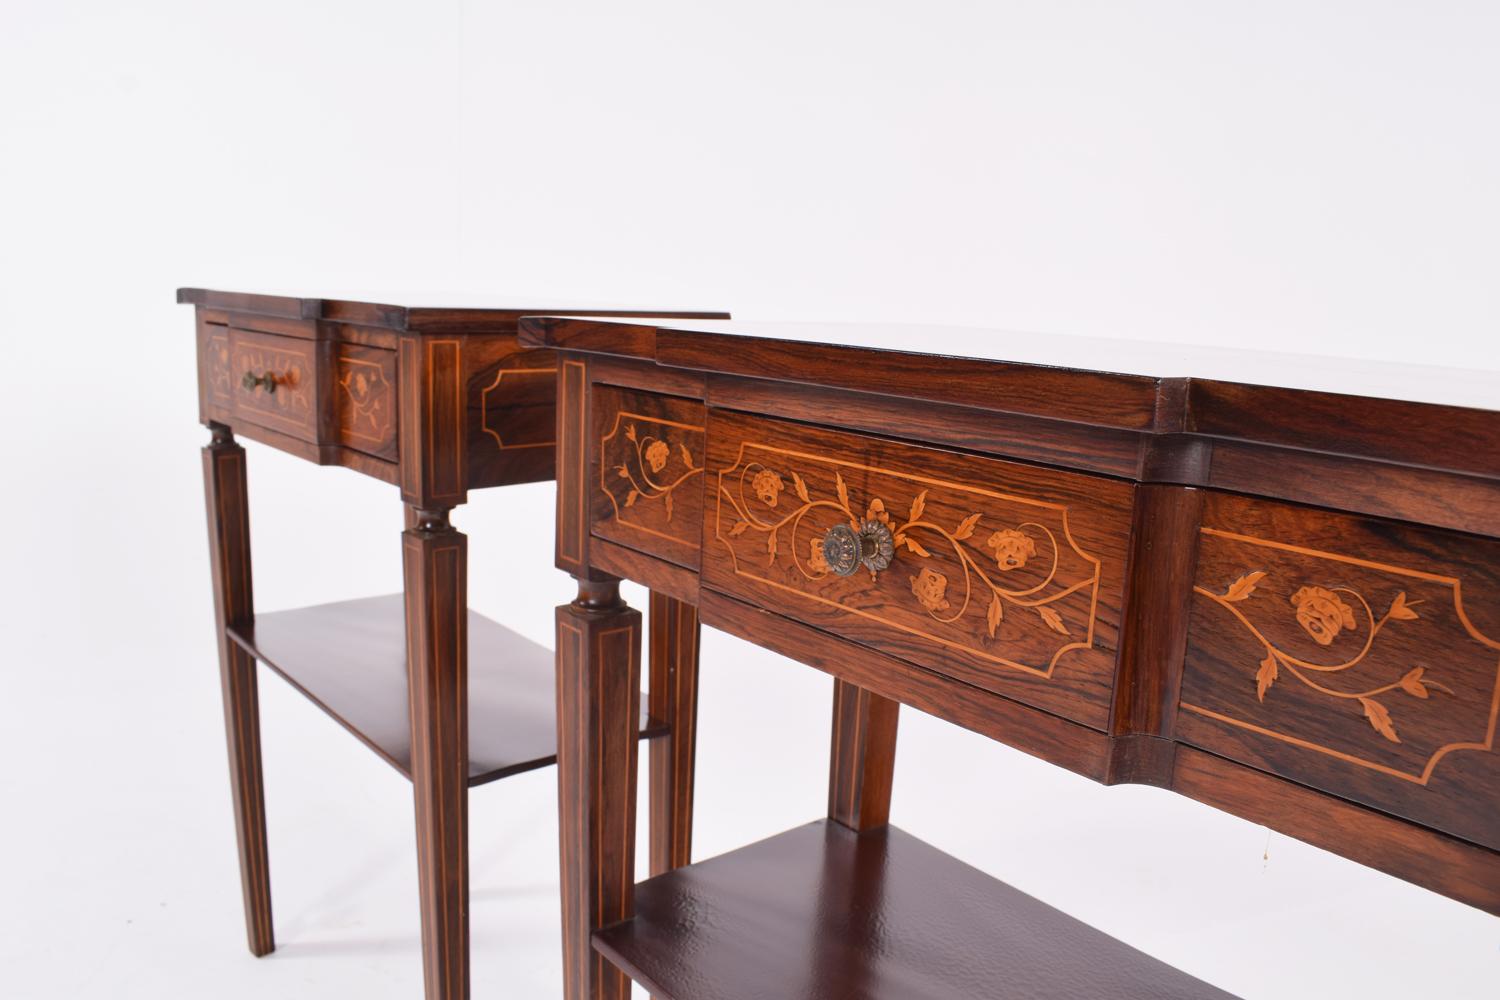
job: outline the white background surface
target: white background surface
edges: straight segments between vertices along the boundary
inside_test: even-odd
[[[174,287],[454,289],[733,309],[739,317],[959,323],[1477,367],[1498,366],[1500,20],[1492,3],[663,3],[4,2],[0,15],[0,326],[4,335],[0,708],[0,993],[7,997],[417,997],[420,985],[410,792],[402,779],[269,675],[261,683],[278,953],[258,962],[244,948],[211,628],[188,309],[172,305]],[[1500,920],[1156,789],[1099,786],[909,711],[903,713],[893,819],[908,830],[1155,955],[1248,998],[1492,998],[1500,978]],[[824,805],[829,681],[712,632],[704,639],[696,853],[707,856],[818,816]],[[257,602],[264,611],[397,588],[400,505],[389,487],[250,446]],[[546,770],[480,789],[472,798],[474,995],[548,998],[559,994],[554,776]],[[551,566],[550,486],[478,494],[454,519],[472,537],[471,603],[542,641],[571,587]]]

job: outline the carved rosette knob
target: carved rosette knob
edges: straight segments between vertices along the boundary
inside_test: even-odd
[[[823,556],[832,572],[841,576],[850,576],[863,566],[873,574],[888,567],[894,557],[894,542],[890,528],[879,520],[865,520],[857,532],[850,525],[840,524],[829,529],[823,540]]]

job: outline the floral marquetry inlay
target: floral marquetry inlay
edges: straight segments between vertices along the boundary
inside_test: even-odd
[[[1378,619],[1363,595],[1347,587],[1300,586],[1291,596],[1286,614],[1293,615],[1304,632],[1321,646],[1332,646],[1345,631],[1346,645],[1363,638],[1361,645],[1345,658],[1331,662],[1316,662],[1299,658],[1281,648],[1254,625],[1240,605],[1252,598],[1267,573],[1258,570],[1238,577],[1221,595],[1197,586],[1195,592],[1210,599],[1233,615],[1255,638],[1265,654],[1254,673],[1257,697],[1263,702],[1284,671],[1309,689],[1329,698],[1357,703],[1375,731],[1392,743],[1401,743],[1390,712],[1381,698],[1396,693],[1427,700],[1432,690],[1452,694],[1452,690],[1427,675],[1427,667],[1413,666],[1397,680],[1373,685],[1358,685],[1352,689],[1335,689],[1316,679],[1355,670],[1365,661],[1382,629],[1390,623],[1420,618],[1404,591],[1397,592]],[[1362,610],[1358,622],[1351,601]]]
[[[1440,566],[1406,566],[1212,528],[1203,528],[1183,695],[1183,710],[1285,744],[1425,785],[1441,762],[1457,751],[1491,751],[1500,703],[1500,645],[1477,627],[1465,607],[1463,581]],[[1234,501],[1236,511],[1260,512],[1247,501]],[[1384,536],[1372,535],[1371,546],[1385,544]]]
[[[345,405],[340,408],[342,428],[349,436],[375,442],[383,442],[389,435],[394,403],[392,388],[380,364],[349,358],[340,360],[341,373],[338,378],[338,386],[345,399]]]
[[[917,470],[875,468],[831,455],[799,454],[747,441],[732,466],[717,472],[714,534],[729,551],[736,574],[871,618],[1021,671],[1048,676],[1063,653],[1092,645],[1101,562],[1073,543],[1064,505],[924,476]]]
[[[648,550],[661,543],[677,547],[696,543],[701,506],[703,462],[703,427],[667,417],[664,413],[652,413],[653,405],[642,405],[639,410],[627,408],[622,398],[620,407],[611,407],[599,441],[598,487],[608,501],[607,517],[597,528],[608,536]],[[656,404],[648,397],[639,402]]]

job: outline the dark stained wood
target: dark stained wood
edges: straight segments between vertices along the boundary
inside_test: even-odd
[[[834,682],[828,813],[829,818],[853,830],[860,831],[883,826],[889,821],[900,702],[872,693],[840,679]]]
[[[1094,728],[1107,730],[1130,529],[1132,489],[1125,483],[769,420],[713,411],[710,426],[703,518],[703,584]],[[873,578],[864,569],[844,578],[819,567],[823,535],[835,526],[873,518],[883,521],[896,546],[890,566]]]
[[[691,862],[700,628],[696,608],[672,597],[652,591],[649,600],[649,713],[668,728],[668,734],[649,743],[650,871],[655,875]]]
[[[589,540],[591,559],[597,569],[614,576],[633,580],[646,586],[652,590],[691,604],[697,603],[699,592],[697,573],[653,556],[648,555],[595,536]]]
[[[782,384],[763,380],[714,375],[708,379],[706,399],[710,406],[889,436],[899,426],[902,436],[941,446],[1123,477],[1133,477],[1140,466],[1141,433],[1056,420],[1012,415],[966,406],[803,385],[790,394]]]
[[[1196,433],[1313,450],[1327,454],[1358,456],[1429,468],[1496,476],[1500,469],[1500,413],[1432,404],[1301,391],[1270,386],[1249,386],[1223,382],[1194,380],[1189,391],[1189,428]]]
[[[582,584],[579,602],[557,608],[557,677],[559,817],[563,923],[564,995],[569,1000],[629,1000],[629,979],[590,949],[591,932],[629,917],[633,907],[637,732],[634,712],[639,702],[641,615],[620,602],[614,584]]]
[[[1122,636],[1111,732],[1170,738],[1179,693],[1196,553],[1197,530],[1202,508],[1202,491],[1154,485],[1137,486],[1128,571],[1127,620]]]
[[[425,509],[458,505],[467,499],[465,455],[468,439],[463,372],[463,341],[458,337],[440,338],[405,336],[400,341],[398,357],[400,412],[401,493],[403,502]]]
[[[1213,493],[1204,505],[1178,732],[1182,741],[1492,848],[1500,848],[1500,755],[1494,752],[1500,701],[1500,542]]]
[[[1211,467],[1204,483],[1223,490],[1271,497],[1490,536],[1500,535],[1500,481],[1479,477],[1237,442],[1214,442]]]
[[[467,557],[466,538],[447,523],[446,511],[420,511],[415,525],[403,532],[404,595],[411,744],[411,777],[414,789],[425,992],[428,1000],[464,1000],[469,996],[468,909],[468,780]]]
[[[244,450],[222,426],[214,426],[212,443],[202,451],[208,519],[209,545],[232,795],[249,950],[258,957],[274,951],[258,706],[258,691],[254,660],[228,638],[227,629],[254,621],[249,537],[249,514]]]
[[[1159,1000],[1206,1000],[1229,996],[889,826],[858,833],[829,820],[799,827],[734,852],[645,881],[637,887],[635,917],[594,935],[594,947],[663,1000],[749,1000],[753,998],[859,998],[863,1000],[974,1000],[983,996],[1047,1000],[1114,997]]]
[[[556,468],[558,472],[556,496],[555,562],[557,567],[576,576],[587,576],[591,565],[588,549],[591,533],[588,515],[592,486],[588,474],[592,449],[589,414],[588,361],[564,354],[559,361],[557,388]]]
[[[656,332],[656,358],[659,364],[721,374],[755,377],[980,407],[1009,413],[1042,416],[1105,427],[1146,429],[1153,418],[1157,379],[948,357],[934,366],[931,355],[695,332],[663,328]]]
[[[209,309],[255,314],[270,319],[321,321],[441,335],[471,332],[515,333],[518,320],[523,316],[552,313],[614,317],[642,316],[715,319],[727,317],[727,313],[708,311],[664,311],[575,305],[570,307],[563,303],[544,304],[484,296],[404,296],[402,304],[387,304],[343,298],[282,296],[193,288],[178,288],[176,301]]]
[[[1103,733],[951,679],[886,654],[852,644],[821,631],[705,589],[699,609],[703,624],[729,633],[885,697],[994,739],[1094,780],[1105,780],[1110,752],[1110,739]]]
[[[704,494],[704,407],[698,403],[672,397],[597,386],[589,393],[592,415],[592,460],[588,469],[590,518],[595,535],[686,566],[696,565],[702,529]]]
[[[235,643],[275,671],[401,773],[410,778],[410,730],[402,595],[388,595],[258,615],[254,623],[229,629]],[[555,709],[555,668],[553,652],[471,610],[468,615],[469,786],[475,786],[552,764],[556,760]],[[665,735],[666,726],[650,721],[643,704],[640,718],[643,737]]]

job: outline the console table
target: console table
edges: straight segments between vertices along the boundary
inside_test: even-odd
[[[517,344],[517,318],[541,310],[500,302],[403,299],[400,305],[347,299],[300,298],[182,288],[177,301],[195,305],[200,417],[213,436],[203,452],[213,583],[232,786],[249,946],[257,956],[273,950],[255,662],[265,663],[414,783],[424,970],[428,1000],[468,996],[467,788],[552,763],[556,756],[553,654],[466,607],[466,538],[449,524],[449,513],[472,490],[553,478],[555,355]],[[255,616],[253,608],[245,456],[236,434],[322,465],[340,465],[398,487],[405,507],[403,594]],[[671,763],[653,779],[662,822],[653,826],[653,843],[663,855],[685,856],[691,814],[693,682],[696,669],[696,618],[670,597],[656,596],[652,603],[671,626],[653,635],[652,662],[679,680],[679,698],[663,693],[632,713],[632,732],[662,741],[656,756]]]
[[[632,978],[662,1000],[739,1000],[752,997],[936,998],[1225,995],[949,857],[888,824],[899,703],[927,712],[1103,783],[1140,782],[1172,790],[1500,915],[1500,416],[1497,376],[1238,353],[1177,351],[1002,334],[963,337],[940,330],[536,317],[522,320],[521,343],[559,351],[557,565],[578,579],[578,599],[557,612],[565,989],[570,1000],[628,997]],[[835,677],[827,817],[747,847],[635,883],[633,869],[640,616],[619,600],[622,577],[698,609],[702,621]],[[973,359],[879,348],[917,346]]]

